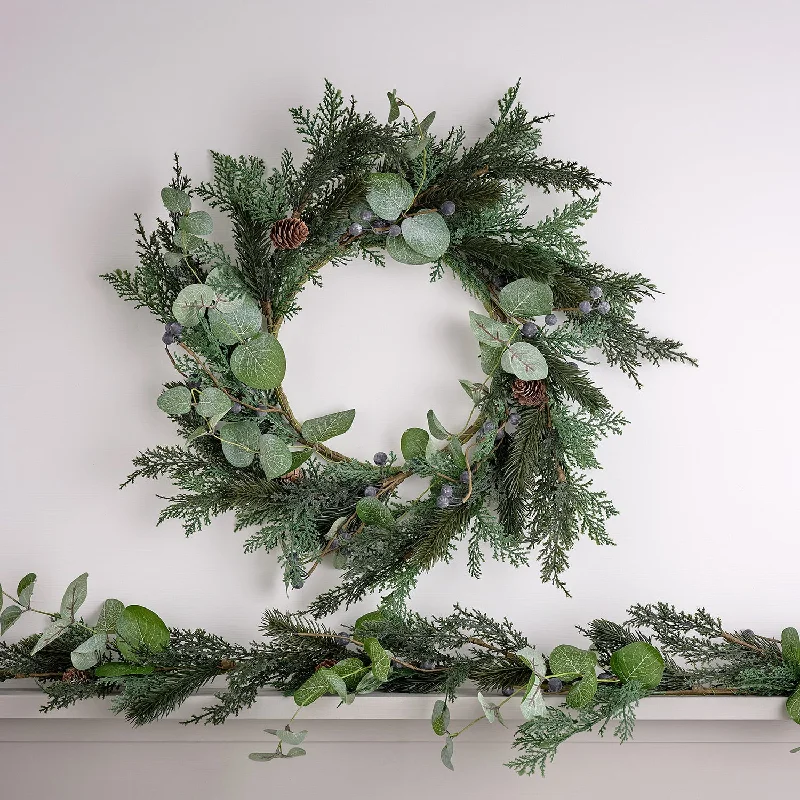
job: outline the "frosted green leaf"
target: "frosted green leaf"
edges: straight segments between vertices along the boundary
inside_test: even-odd
[[[427,413],[428,426],[431,433],[436,439],[443,440],[447,440],[450,435],[448,432],[440,422],[436,416],[435,412],[430,409]]]
[[[61,617],[70,622],[74,621],[76,613],[86,599],[87,593],[88,573],[83,573],[69,584],[62,598],[60,610]]]
[[[471,400],[476,403],[480,401],[487,393],[486,387],[482,384],[460,379],[459,382],[464,391]]]
[[[402,233],[405,240],[412,249],[434,260],[440,258],[447,250],[450,244],[450,233],[447,224],[442,216],[437,212],[423,213],[404,219],[401,225]]]
[[[129,675],[145,675],[152,674],[155,670],[154,666],[130,664],[125,662],[110,662],[97,667],[94,671],[95,677],[119,677]]]
[[[491,346],[482,342],[479,343],[480,355],[480,362],[482,371],[487,375],[491,375],[499,368],[503,352],[501,348]]]
[[[289,472],[292,467],[292,454],[285,442],[273,434],[264,434],[260,437],[259,452],[259,460],[266,477],[270,479],[276,478]]]
[[[223,344],[231,345],[240,343],[261,333],[262,315],[258,303],[250,297],[241,297],[238,302],[227,304],[224,311],[218,306],[209,310],[208,318],[211,332],[215,339]]]
[[[361,679],[355,690],[355,694],[368,694],[377,690],[384,682],[375,677],[370,671]]]
[[[498,300],[499,305],[509,316],[524,319],[551,313],[553,309],[553,293],[551,288],[548,284],[535,281],[529,278],[522,278],[508,284],[501,289]]]
[[[269,333],[263,332],[249,341],[237,346],[230,358],[231,369],[236,378],[246,385],[253,388],[266,390],[273,389],[279,386],[283,380],[286,369],[286,361],[284,351],[278,340]]]
[[[454,750],[453,739],[449,736],[448,736],[445,744],[441,751],[440,756],[442,762],[449,770],[454,771],[454,768],[452,762],[453,748]]]
[[[339,412],[308,420],[303,423],[301,430],[302,437],[308,442],[317,443],[322,442],[346,432],[351,426],[356,413],[354,409]]]
[[[590,673],[594,674],[597,658],[594,652],[581,649],[571,645],[558,645],[550,654],[549,660],[552,673],[561,677],[569,675],[584,675]]]
[[[31,651],[31,655],[35,654],[45,647],[54,642],[64,634],[70,628],[70,621],[62,618],[57,618],[51,622],[40,636],[36,644]]]
[[[800,725],[800,687],[798,687],[791,696],[787,699],[786,704],[787,713],[792,720]]]
[[[454,436],[449,438],[448,446],[448,450],[454,462],[459,469],[463,470],[467,470],[467,464],[466,457],[464,453],[462,445],[458,437]]]
[[[199,325],[206,308],[212,307],[216,299],[216,293],[210,288],[200,283],[187,286],[180,291],[172,305],[172,312],[175,320],[186,327],[193,327]]]
[[[487,700],[480,691],[479,693],[478,691],[477,698],[483,710],[485,716],[489,723],[497,721],[504,725],[505,724],[500,713],[499,706],[496,704]]]
[[[106,648],[107,640],[107,636],[101,632],[93,635],[75,648],[70,655],[73,667],[80,670],[87,670],[93,667],[99,662],[103,652]]]
[[[300,467],[303,463],[309,459],[312,454],[311,450],[304,449],[304,450],[291,451],[292,459],[291,471],[292,471]]]
[[[275,731],[275,734],[279,740],[291,745],[301,745],[307,736],[307,730],[295,732],[283,729]]]
[[[170,251],[167,251],[163,253],[164,262],[170,267],[174,269],[181,265],[184,260],[184,254]]]
[[[410,160],[413,160],[419,157],[425,149],[428,143],[427,137],[416,137],[407,141],[403,148],[404,155]]]
[[[517,330],[516,326],[500,322],[484,315],[471,311],[469,313],[471,331],[478,341],[487,345],[498,348],[503,347],[509,342]]]
[[[284,757],[281,753],[277,752],[270,752],[266,753],[260,752],[254,752],[249,754],[248,759],[259,762],[266,762]]]
[[[124,608],[117,621],[117,646],[124,658],[129,661],[136,662],[140,660],[139,651],[162,652],[167,646],[170,639],[169,629],[156,613],[144,607],[137,605],[131,605]]]
[[[782,656],[785,663],[792,667],[797,671],[800,670],[800,636],[796,628],[789,627],[782,630],[781,643]]]
[[[360,520],[366,525],[373,525],[387,529],[392,529],[395,524],[395,520],[388,508],[376,497],[364,497],[357,502],[356,507],[356,513]]]
[[[298,706],[306,706],[331,691],[330,685],[320,673],[321,671],[316,672],[294,692],[294,699]],[[356,687],[365,674],[370,672],[369,668],[365,666],[361,660],[353,657],[339,662],[330,669],[344,680],[346,686],[350,691]]]
[[[220,389],[213,387],[209,387],[202,390],[196,405],[196,411],[202,416],[208,418],[224,414],[231,409],[232,403],[229,397]]]
[[[432,730],[439,736],[445,735],[450,722],[450,713],[445,701],[441,700],[436,700],[432,711],[431,720]]]
[[[94,627],[98,632],[113,633],[116,631],[116,625],[120,615],[124,609],[124,604],[117,599],[111,598],[104,601],[101,607],[97,621]]]
[[[583,675],[579,682],[572,686],[566,697],[566,703],[569,707],[576,708],[582,708],[590,704],[595,697],[598,687],[598,682],[596,674],[594,670]]]
[[[423,134],[427,134],[427,133],[435,118],[436,112],[432,110],[419,124],[419,128]]]
[[[425,457],[425,449],[431,436],[426,430],[419,428],[409,428],[403,434],[401,438],[401,451],[405,459],[420,459]]]
[[[541,692],[540,680],[534,675],[529,681],[526,687],[520,706],[523,717],[528,721],[547,714],[547,708]]]
[[[386,238],[386,249],[389,256],[399,263],[411,265],[420,265],[430,263],[431,259],[413,249],[406,241],[402,235]]]
[[[240,422],[225,423],[220,429],[219,434],[223,453],[228,462],[237,467],[247,467],[252,463],[260,448],[260,430],[257,422],[252,419]]]
[[[300,747],[292,747],[285,755],[286,758],[291,758],[305,756],[306,754],[306,750]]]
[[[173,244],[179,248],[185,253],[189,253],[207,244],[202,237],[192,235],[186,231],[182,230],[177,230],[173,238]]]
[[[368,612],[360,616],[356,621],[353,627],[354,635],[359,638],[359,633],[363,626],[372,621],[379,621],[384,619],[383,611],[377,610],[376,611]]]
[[[661,680],[665,666],[664,660],[659,651],[649,643],[643,642],[634,642],[629,644],[612,654],[610,661],[611,671],[625,683],[635,680],[647,689],[655,689]]]
[[[185,232],[190,235],[203,237],[211,234],[213,230],[213,224],[210,215],[205,211],[197,211],[186,214],[179,219],[179,230]]]
[[[414,191],[410,184],[401,176],[393,173],[373,173],[367,176],[367,188],[366,201],[375,214],[387,220],[394,220],[409,207],[413,200],[415,195]]]
[[[157,399],[157,407],[169,415],[182,415],[188,413],[191,409],[191,392],[186,386],[176,386],[166,389]]]
[[[395,92],[394,91],[386,93],[390,104],[390,109],[388,118],[388,122],[391,123],[395,121],[399,117],[400,111]]]
[[[17,589],[17,595],[21,606],[25,607],[29,606],[34,587],[37,577],[35,573],[29,573],[20,580]]]
[[[0,635],[4,634],[19,618],[23,613],[22,609],[15,605],[10,605],[3,609],[2,613],[0,613]]]
[[[374,677],[381,681],[386,681],[390,672],[391,664],[391,656],[389,652],[384,649],[376,638],[372,637],[367,637],[363,643],[363,649],[371,661],[371,670]]]
[[[186,438],[187,443],[194,441],[196,439],[209,433],[209,429],[205,424],[194,429]]]
[[[167,210],[174,213],[185,214],[189,212],[191,208],[191,200],[188,194],[172,187],[166,187],[161,190],[161,198],[163,203]]]
[[[546,673],[546,662],[542,652],[528,645],[516,652],[516,654],[537,676],[543,677]]]
[[[548,374],[548,365],[542,353],[534,346],[525,342],[514,342],[501,355],[501,365],[504,371],[508,372],[523,380],[540,380],[546,378]]]
[[[331,669],[324,668],[316,671],[328,684],[329,690],[338,695],[342,701],[347,701],[348,692],[347,687],[343,679]]]

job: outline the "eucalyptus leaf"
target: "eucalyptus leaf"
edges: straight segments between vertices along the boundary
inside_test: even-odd
[[[426,148],[428,143],[428,138],[424,136],[422,137],[415,137],[408,140],[403,147],[403,153],[409,160],[413,160],[419,157]]]
[[[800,687],[798,687],[790,697],[786,700],[786,709],[789,716],[796,723],[800,724]]]
[[[95,666],[100,660],[107,645],[107,636],[103,633],[97,633],[90,637],[75,648],[73,650],[70,655],[72,665],[77,669],[82,670],[87,670]]]
[[[190,253],[206,245],[205,241],[202,237],[193,235],[184,230],[177,230],[173,238],[173,244],[179,248],[185,253]]]
[[[259,454],[259,460],[266,477],[270,479],[276,478],[289,472],[292,468],[292,454],[287,444],[277,436],[270,434],[264,434],[260,437]]]
[[[410,265],[421,265],[431,263],[432,259],[414,250],[407,242],[402,235],[391,237],[387,237],[385,246],[389,256],[399,263]]]
[[[347,687],[342,677],[330,669],[324,668],[316,671],[327,683],[330,690],[339,696],[342,701],[347,701]]]
[[[292,747],[286,754],[286,758],[292,758],[304,756],[306,755],[306,750],[300,747]]]
[[[582,676],[590,673],[594,674],[597,662],[597,658],[594,652],[586,650],[570,645],[559,645],[553,649],[549,656],[550,668],[553,674],[563,677],[569,675]]]
[[[292,451],[292,458],[291,471],[298,469],[303,463],[309,459],[312,454],[312,451],[307,449]]]
[[[486,699],[481,692],[478,692],[477,697],[485,716],[489,723],[497,721],[504,725],[499,709],[498,705],[487,700]]]
[[[88,573],[83,573],[69,584],[62,598],[60,610],[60,616],[69,622],[74,621],[76,613],[86,599],[87,593]]]
[[[161,618],[154,612],[142,606],[136,605],[129,605],[124,608],[117,621],[117,646],[124,658],[129,661],[136,662],[140,661],[140,652],[145,651],[156,653],[163,651],[168,645],[170,638],[169,630]]]
[[[781,641],[781,645],[782,657],[785,663],[797,671],[800,670],[800,636],[796,628],[789,627],[782,630]]]
[[[4,634],[10,627],[12,627],[22,614],[23,610],[15,605],[10,605],[5,607],[0,614],[0,635]]]
[[[208,418],[216,416],[223,415],[232,408],[232,403],[229,397],[221,390],[215,387],[208,387],[201,391],[196,407],[196,411],[202,416]]]
[[[380,642],[375,637],[369,637],[364,640],[363,645],[364,651],[371,660],[371,670],[373,675],[382,682],[387,680],[391,667],[391,654],[381,646]]]
[[[96,677],[120,677],[128,675],[145,675],[152,674],[155,670],[154,666],[146,665],[139,665],[116,661],[107,663],[95,668],[94,673]]]
[[[356,513],[360,520],[366,525],[372,525],[387,529],[392,529],[395,525],[395,521],[393,516],[385,504],[380,501],[377,497],[363,497],[356,503]]]
[[[259,762],[266,762],[284,757],[282,753],[276,752],[253,752],[248,755],[248,759]]]
[[[375,214],[386,220],[394,220],[411,205],[414,199],[415,193],[410,184],[401,176],[393,173],[373,173],[367,176],[367,188],[366,201]]]
[[[503,352],[501,348],[491,346],[482,342],[479,343],[480,355],[480,360],[481,368],[486,375],[491,375],[499,368]]]
[[[432,110],[419,124],[419,128],[423,134],[427,134],[427,133],[435,118],[436,112]]]
[[[449,709],[445,701],[440,699],[435,701],[431,717],[431,722],[432,728],[435,734],[441,736],[446,734],[450,721],[450,714]]]
[[[501,289],[498,299],[498,305],[510,316],[520,319],[524,319],[552,313],[554,302],[552,289],[548,284],[535,281],[529,278],[521,278],[508,284]]]
[[[23,607],[29,607],[32,594],[37,577],[35,573],[29,573],[22,578],[19,583],[17,589],[17,594],[19,602]]]
[[[97,621],[94,627],[97,632],[112,633],[116,632],[116,625],[120,615],[124,609],[124,605],[119,599],[109,598],[103,602],[99,614]]]
[[[172,306],[172,312],[176,321],[186,327],[194,327],[200,324],[206,309],[211,307],[215,303],[216,293],[209,287],[203,284],[198,283],[186,286],[179,292]]]
[[[403,434],[401,438],[401,452],[406,460],[413,459],[420,459],[425,457],[425,449],[431,436],[426,430],[419,428],[409,428]]]
[[[234,303],[229,311],[223,312],[219,306],[209,310],[208,319],[211,332],[214,338],[222,344],[231,345],[240,343],[261,333],[263,319],[260,307],[256,301],[248,296],[239,298],[240,302]]]
[[[286,367],[285,353],[279,341],[272,335],[266,332],[262,332],[249,341],[238,345],[231,356],[230,361],[231,370],[236,378],[249,387],[265,390],[274,389],[280,385],[285,375]]]
[[[568,692],[566,698],[566,703],[569,707],[576,708],[582,708],[588,706],[594,699],[599,685],[596,674],[593,670],[584,675]]]
[[[293,745],[298,745],[302,744],[306,737],[308,732],[305,730],[294,732],[284,729],[282,730],[278,730],[274,733],[280,741]]]
[[[635,680],[647,689],[655,689],[661,681],[665,666],[665,662],[659,651],[649,643],[637,641],[623,647],[612,654],[610,661],[610,669],[622,682],[626,683]]]
[[[193,236],[205,237],[211,234],[213,230],[213,223],[209,214],[205,211],[196,211],[181,216],[179,223],[179,230]]]
[[[421,213],[413,217],[406,217],[401,224],[402,235],[409,246],[415,251],[434,260],[439,259],[447,250],[450,244],[450,233],[447,224],[442,216],[437,212]]]
[[[385,682],[375,677],[375,676],[372,672],[369,672],[361,679],[355,689],[355,694],[368,694],[377,690]]]
[[[350,428],[356,413],[354,408],[349,410],[339,412],[308,420],[303,423],[301,430],[302,438],[308,442],[315,443],[322,442],[344,433]]]
[[[219,433],[223,453],[228,462],[237,467],[246,467],[250,465],[259,451],[261,433],[257,422],[252,419],[239,422],[230,422],[225,424],[220,428]]]
[[[293,696],[297,705],[306,706],[312,703],[320,697],[330,692],[330,685],[323,675],[320,675],[321,669],[310,677],[295,691]],[[343,679],[348,689],[355,689],[364,675],[370,672],[360,659],[352,657],[342,660],[329,669]]]
[[[449,438],[448,446],[448,450],[454,462],[462,471],[467,469],[467,463],[465,454],[461,443],[458,437],[454,436]]]
[[[69,620],[60,617],[51,621],[39,638],[31,651],[31,655],[34,655],[45,647],[54,642],[64,634],[69,628],[71,624]]]
[[[438,419],[434,411],[430,409],[427,413],[428,426],[431,433],[436,439],[445,440],[449,439],[450,435]]]
[[[485,385],[462,379],[458,381],[467,395],[474,403],[478,403],[487,393]]]
[[[174,213],[185,214],[189,212],[191,208],[191,200],[189,195],[182,191],[171,187],[166,187],[161,190],[161,198],[163,203],[167,210]]]
[[[454,750],[453,739],[449,736],[447,736],[446,742],[440,753],[440,757],[443,764],[452,771],[454,770],[452,762],[453,748]]]
[[[371,612],[368,612],[358,617],[353,627],[354,636],[358,637],[363,628],[371,622],[377,622],[384,619],[384,613],[380,610],[376,610]]]
[[[534,346],[525,342],[514,342],[502,353],[501,364],[503,370],[510,373],[523,380],[531,381],[545,379],[548,374],[548,365],[542,353]]]
[[[209,433],[209,427],[206,425],[201,425],[188,434],[186,438],[187,443],[189,443],[200,437],[205,435]]]
[[[474,336],[480,342],[493,347],[505,347],[517,331],[517,327],[512,325],[495,320],[485,315],[470,311],[469,313],[470,327]]]
[[[390,104],[390,109],[388,118],[388,122],[391,123],[395,121],[399,117],[400,111],[395,92],[387,92],[387,96]]]
[[[191,391],[185,386],[176,386],[165,389],[157,399],[157,407],[168,415],[184,415],[190,411],[192,398]]]
[[[164,251],[163,256],[164,260],[168,267],[175,269],[181,265],[184,262],[185,254],[171,251]]]

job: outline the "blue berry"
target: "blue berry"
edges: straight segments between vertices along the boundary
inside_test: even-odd
[[[503,438],[505,436],[505,432],[502,428],[497,430],[497,432],[495,436],[495,442],[500,442]]]
[[[742,636],[746,638],[751,638],[756,636],[755,632],[751,629],[745,629],[741,631]]]
[[[602,288],[598,286],[594,286],[589,289],[589,295],[591,299],[595,300],[599,299],[602,295]]]
[[[420,663],[420,668],[424,670],[432,670],[436,668],[436,664],[432,661],[427,661],[427,660]]]
[[[609,313],[611,309],[610,303],[606,300],[602,300],[597,306],[597,310],[601,315],[605,315]]]
[[[545,316],[545,324],[549,326],[555,326],[558,320],[556,314],[552,313]]]
[[[232,414],[238,414],[242,412],[243,406],[238,402],[233,402],[232,405],[231,410],[230,410]]]
[[[167,330],[175,336],[179,336],[183,330],[183,325],[177,322],[172,322],[167,326]]]
[[[453,214],[456,210],[456,206],[454,202],[450,200],[445,200],[439,208],[441,215],[445,216],[449,216]]]
[[[372,220],[374,215],[372,211],[368,209],[363,209],[359,215],[361,220],[369,222],[368,221]]]
[[[349,635],[345,632],[339,632],[337,636],[333,640],[335,644],[341,647],[346,647],[350,643],[350,639]]]
[[[465,470],[460,474],[460,479],[461,483],[466,485],[470,483],[471,478],[469,470]]]
[[[444,509],[448,507],[451,499],[444,495],[440,495],[436,501],[436,506],[440,509]]]
[[[388,455],[384,452],[378,452],[373,456],[373,460],[376,465],[381,466],[385,465],[388,460]]]
[[[538,331],[538,327],[535,323],[531,322],[525,322],[522,326],[521,330],[522,336],[527,338],[531,338],[536,335]]]
[[[592,308],[591,301],[586,300],[579,302],[578,309],[582,314],[587,315],[591,312]]]
[[[555,693],[556,692],[560,692],[563,688],[563,682],[558,678],[554,677],[547,680],[547,691]]]
[[[487,435],[491,433],[495,430],[495,424],[492,420],[487,420],[483,425],[480,430],[483,435]]]
[[[165,332],[162,337],[162,342],[166,345],[171,345],[176,341],[176,337],[172,334],[168,332]]]
[[[508,418],[508,422],[513,425],[517,425],[521,422],[521,417],[519,413],[515,412],[511,412]]]
[[[378,492],[377,487],[369,485],[364,490],[364,496],[369,497],[375,497]]]
[[[387,232],[387,236],[392,237],[396,237],[400,235],[402,231],[401,227],[397,224],[393,224],[389,226]]]
[[[509,697],[513,695],[515,691],[514,687],[507,686],[502,688],[501,693],[504,697]]]
[[[453,487],[449,484],[443,484],[440,490],[440,495],[448,498],[452,497],[454,492]]]
[[[198,380],[187,381],[186,385],[190,390],[195,389],[200,389],[202,383]]]
[[[597,676],[599,680],[616,680],[616,676],[612,673],[606,671],[601,673]]]
[[[361,235],[363,231],[363,227],[358,223],[352,223],[348,228],[348,232],[351,236],[355,237]]]

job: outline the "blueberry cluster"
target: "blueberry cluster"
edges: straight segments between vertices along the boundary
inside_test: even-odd
[[[383,466],[387,464],[388,460],[388,455],[384,452],[380,451],[374,454],[373,459],[374,463],[378,466]]]
[[[595,310],[602,315],[608,314],[611,309],[610,303],[606,299],[601,300],[602,294],[602,289],[598,286],[594,286],[590,288],[588,293],[591,300],[584,300],[579,303],[578,308],[582,314],[587,315]],[[592,301],[599,301],[596,306],[593,306]]]
[[[443,509],[447,508],[451,503],[454,493],[453,487],[449,484],[443,484],[440,490],[440,493],[436,501],[437,508]]]
[[[368,485],[364,490],[364,497],[373,497],[377,496],[378,491],[377,487],[372,485]]]
[[[376,217],[371,209],[365,208],[359,212],[358,216],[361,222],[352,222],[346,230],[346,234],[354,238],[360,236],[364,233],[365,227],[362,223],[367,223],[367,227],[376,233],[381,233],[393,238],[399,236],[402,232],[401,226],[395,221]],[[456,203],[451,200],[445,200],[441,205],[438,210],[441,215],[446,217],[454,214],[456,210]],[[335,234],[331,240],[338,240],[340,234]]]
[[[162,342],[166,345],[171,345],[178,340],[183,330],[183,325],[177,322],[170,322],[165,325],[165,331],[162,337]]]

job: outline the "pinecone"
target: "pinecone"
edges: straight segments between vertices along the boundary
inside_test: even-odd
[[[232,660],[228,659],[222,659],[219,664],[220,669],[227,671],[231,671],[236,667],[236,663]]]
[[[61,681],[67,683],[85,683],[90,680],[90,676],[88,672],[74,668],[71,668],[63,673]]]
[[[331,668],[337,664],[336,660],[332,659],[325,659],[316,666],[315,671],[322,669],[327,669]]]
[[[282,476],[282,479],[287,482],[294,483],[299,483],[304,479],[305,474],[302,468],[298,467]]]
[[[544,381],[538,380],[528,381],[517,378],[512,384],[511,390],[514,398],[519,405],[540,408],[547,402],[547,398],[546,385]]]
[[[270,238],[274,246],[278,249],[295,249],[301,246],[307,239],[309,235],[309,231],[305,222],[301,219],[294,217],[290,217],[276,221],[272,226],[270,232]]]

